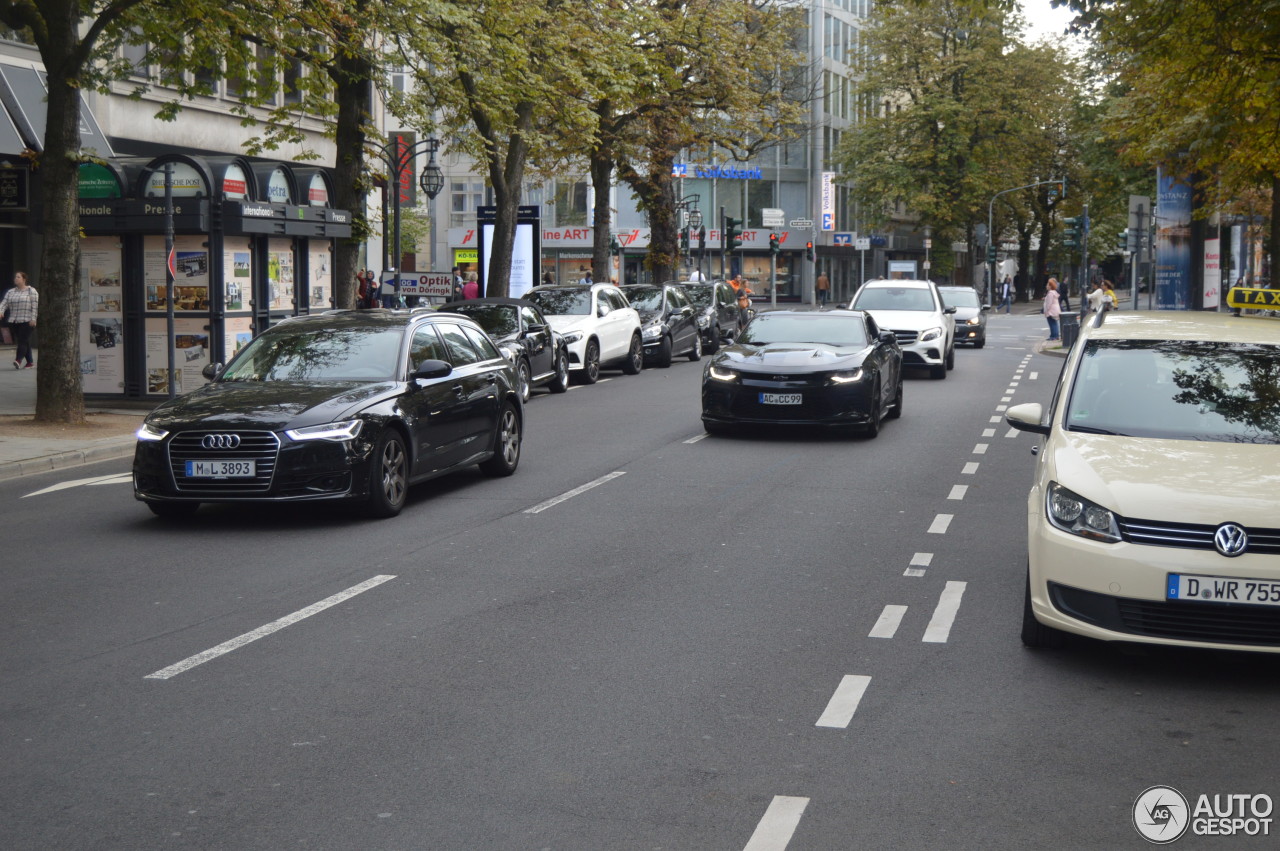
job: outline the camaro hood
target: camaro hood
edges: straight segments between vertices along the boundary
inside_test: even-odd
[[[878,325],[885,329],[921,331],[933,327],[941,327],[942,321],[937,313],[927,311],[866,310],[873,317]]]
[[[1049,476],[1060,484],[1128,518],[1214,525],[1226,521],[1271,528],[1280,526],[1275,509],[1275,495],[1280,492],[1280,446],[1125,437],[1062,432],[1063,439],[1050,458]]]
[[[400,385],[394,382],[337,382],[318,384],[287,382],[230,381],[213,383],[164,404],[147,417],[148,423],[165,430],[218,428],[276,430],[309,426],[341,420],[384,398],[395,395]]]
[[[773,343],[760,346],[745,343],[730,346],[717,353],[714,360],[715,365],[752,371],[779,370],[786,372],[810,372],[857,368],[862,364],[867,350],[865,346],[843,347],[806,343]]]

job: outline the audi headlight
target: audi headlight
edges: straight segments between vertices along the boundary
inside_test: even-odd
[[[857,382],[861,380],[863,376],[863,369],[852,370],[833,373],[829,376],[829,381],[833,384],[847,384]]]
[[[360,433],[363,421],[359,420],[348,420],[295,429],[289,429],[284,433],[294,441],[325,440],[340,442],[353,439]]]
[[[140,428],[136,431],[135,436],[137,440],[151,442],[163,440],[170,433],[150,424],[144,422]]]
[[[708,366],[707,375],[714,380],[725,382],[732,382],[737,380],[738,374],[734,371],[715,366]]]
[[[938,338],[942,333],[942,328],[937,327],[927,329],[921,333],[918,339],[921,342],[927,342]]]
[[[665,325],[659,322],[655,322],[643,327],[643,335],[645,339],[652,339],[660,336],[667,330]]]
[[[1051,483],[1047,493],[1046,510],[1049,521],[1058,529],[1093,540],[1111,543],[1122,540],[1114,514],[1109,510],[1080,496],[1056,483]]]

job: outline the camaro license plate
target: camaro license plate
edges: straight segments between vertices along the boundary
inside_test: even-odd
[[[255,460],[202,460],[202,461],[186,461],[186,476],[193,478],[230,478],[251,477],[255,476]]]
[[[1167,600],[1203,602],[1238,603],[1271,606],[1280,606],[1280,581],[1211,576],[1168,574]]]
[[[760,393],[759,398],[760,404],[769,405],[802,405],[802,394],[796,393]]]

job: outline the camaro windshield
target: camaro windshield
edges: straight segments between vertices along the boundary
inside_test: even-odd
[[[1280,347],[1272,345],[1174,341],[1101,340],[1087,344],[1072,386],[1064,426],[1072,431],[1146,437],[1265,444],[1280,444]]]
[[[859,310],[934,311],[936,307],[931,292],[927,289],[908,287],[866,287],[858,294],[852,307]]]
[[[238,355],[221,376],[222,381],[379,381],[394,379],[403,334],[403,327],[316,327],[281,325],[256,338]]]
[[[556,316],[563,315],[589,315],[591,311],[591,294],[587,288],[581,289],[565,289],[543,290],[526,293],[523,297],[527,300],[533,302],[544,314]]]
[[[858,347],[867,345],[864,323],[860,316],[850,315],[816,314],[809,316],[774,314],[764,313],[752,320],[739,338],[739,342],[757,345],[784,343],[815,344],[836,347]]]
[[[507,305],[468,305],[462,304],[451,306],[453,310],[474,320],[493,337],[502,337],[516,334],[519,330],[519,321],[515,307]]]

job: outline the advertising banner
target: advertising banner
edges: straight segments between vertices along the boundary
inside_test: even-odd
[[[81,240],[81,292],[82,296],[80,354],[83,391],[89,393],[121,393],[124,387],[124,348],[121,268],[122,264],[121,241],[115,237],[89,237]]]
[[[821,207],[820,211],[821,231],[834,231],[836,226],[835,217],[835,205],[834,172],[823,172],[821,176],[820,201]]]
[[[1160,171],[1158,175],[1158,194],[1156,226],[1156,257],[1155,268],[1157,309],[1191,309],[1192,277],[1191,227],[1192,215],[1192,192],[1189,186]]]
[[[1204,248],[1203,285],[1203,308],[1208,309],[1217,309],[1221,300],[1221,263],[1220,238],[1205,239]]]

